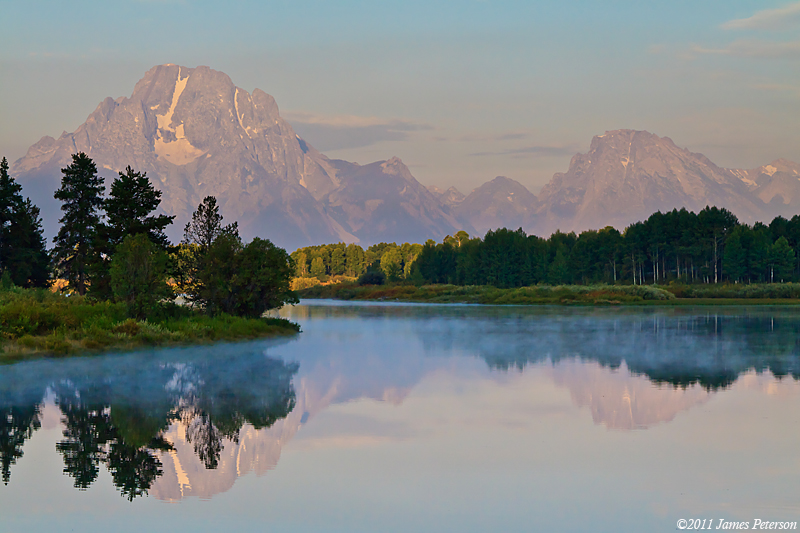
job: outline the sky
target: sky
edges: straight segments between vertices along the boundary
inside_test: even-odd
[[[665,136],[727,168],[754,168],[781,157],[800,162],[800,2],[762,0],[578,1],[427,0],[381,1],[280,0],[215,2],[194,0],[24,1],[0,0],[0,153],[13,162],[43,136],[74,131],[105,97],[130,96],[136,82],[155,64],[172,63],[190,67],[205,65],[228,74],[236,85],[250,91],[257,87],[274,96],[285,119],[312,145],[330,157],[363,163],[399,156],[423,185],[457,186],[464,193],[499,175],[509,176],[536,192],[557,172],[565,172],[574,153],[587,152],[592,136],[618,128],[642,129]]]

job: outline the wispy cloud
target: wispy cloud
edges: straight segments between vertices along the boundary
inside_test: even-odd
[[[558,146],[549,146],[536,145],[504,150],[479,152],[468,154],[473,157],[492,156],[509,156],[517,158],[540,156],[559,156],[574,155],[577,151],[576,145]]]
[[[783,7],[774,9],[768,9],[759,11],[747,18],[731,20],[721,25],[722,29],[729,29],[736,30],[743,29],[774,30],[786,30],[800,25],[800,2],[794,2]]]
[[[722,48],[708,48],[700,46],[693,46],[691,50],[693,54],[708,55],[727,55],[739,57],[761,58],[772,59],[800,59],[800,41],[776,42],[770,42],[754,40],[738,40]]]
[[[348,115],[322,115],[303,112],[286,112],[283,117],[290,122],[298,134],[319,150],[323,151],[358,148],[369,146],[384,141],[407,141],[414,132],[433,129],[430,125],[402,119]]]
[[[783,84],[775,83],[762,83],[754,85],[754,88],[765,91],[774,92],[786,92],[795,94],[796,96],[800,96],[800,85]]]

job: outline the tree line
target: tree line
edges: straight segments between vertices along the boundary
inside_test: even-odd
[[[544,284],[556,285],[569,284],[615,283],[640,285],[675,282],[689,284],[739,283],[762,283],[800,281],[800,258],[796,252],[800,243],[800,214],[790,218],[777,217],[768,225],[758,222],[753,225],[740,223],[736,216],[725,208],[707,207],[698,213],[683,209],[654,213],[645,220],[630,225],[621,232],[612,227],[575,233],[556,232],[546,239],[517,230],[503,228],[487,232],[483,238],[472,238],[463,230],[439,243],[429,240],[423,245],[402,245],[415,253],[403,256],[402,271],[383,263],[384,257],[364,252],[360,273],[370,268],[385,271],[392,269],[396,279],[422,284],[446,283],[460,285],[488,285],[505,288]],[[303,257],[306,267],[295,275],[325,276],[333,274],[339,263],[332,250],[361,250],[355,245],[339,244],[301,249],[292,254],[300,270]]]
[[[99,300],[115,300],[127,303],[131,316],[141,319],[163,310],[163,303],[173,301],[177,293],[212,315],[221,312],[241,316],[258,317],[266,310],[297,300],[289,286],[295,265],[286,251],[259,237],[245,244],[239,235],[237,222],[225,226],[214,196],[205,197],[186,225],[182,242],[173,246],[164,232],[176,217],[156,213],[161,201],[161,192],[155,189],[146,174],[128,167],[114,179],[106,197],[104,181],[91,158],[82,152],[72,155],[72,163],[62,170],[61,187],[53,194],[61,203],[60,226],[51,250],[47,250],[38,208],[20,195],[21,187],[9,174],[5,157],[0,165],[0,268],[4,286],[48,287],[55,278],[66,280],[66,289]]]
[[[297,250],[290,255],[296,264],[295,276],[299,278],[313,277],[325,282],[333,276],[360,277],[369,272],[372,276],[391,281],[399,281],[410,277],[412,265],[423,249],[423,245],[407,243],[400,245],[385,242],[369,246],[365,251],[360,245],[340,243],[305,247]]]

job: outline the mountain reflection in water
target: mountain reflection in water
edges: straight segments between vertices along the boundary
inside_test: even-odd
[[[276,466],[282,450],[300,429],[331,405],[364,398],[400,404],[425,377],[439,371],[454,372],[471,358],[485,360],[483,378],[497,384],[523,383],[530,372],[547,375],[556,385],[567,388],[575,405],[590,408],[593,421],[610,429],[641,429],[672,420],[678,413],[702,404],[733,385],[774,393],[800,393],[799,319],[787,308],[604,309],[514,308],[462,306],[354,305],[314,302],[283,310],[281,314],[302,323],[304,334],[289,343],[260,342],[60,360],[42,360],[0,367],[0,458],[3,483],[11,482],[11,468],[23,455],[24,445],[41,426],[43,418],[60,416],[64,436],[55,446],[76,489],[86,489],[96,481],[102,467],[107,469],[118,491],[129,500],[148,493],[162,500],[177,500],[189,496],[211,497],[232,487],[237,478],[253,470],[259,475]],[[402,352],[386,351],[384,343],[395,343]]]

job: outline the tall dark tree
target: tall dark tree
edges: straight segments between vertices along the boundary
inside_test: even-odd
[[[5,157],[0,162],[0,271],[7,273],[11,281],[16,285],[28,287],[45,287],[49,281],[49,258],[38,209],[29,199],[22,200],[21,187],[8,173],[8,164]]]
[[[72,155],[73,163],[62,170],[61,188],[55,192],[54,197],[62,202],[61,210],[65,213],[60,220],[61,226],[57,235],[54,239],[55,246],[54,253],[58,268],[62,271],[71,287],[83,296],[86,292],[91,268],[102,260],[96,247],[102,216],[103,200],[102,195],[105,189],[102,177],[97,176],[96,165],[84,152]]]
[[[22,200],[21,193],[21,187],[8,173],[8,164],[7,160],[4,156],[0,162],[0,268],[5,268],[6,257],[8,252],[10,227],[15,217],[15,212],[19,204]]]
[[[174,220],[175,216],[159,215],[153,215],[160,203],[162,192],[155,189],[145,173],[134,171],[129,165],[124,172],[119,172],[119,177],[112,182],[109,196],[105,202],[105,208],[107,219],[107,235],[108,243],[113,247],[119,245],[128,236],[146,233],[152,242],[164,249],[169,245],[169,241],[163,230]]]
[[[223,227],[222,222],[223,218],[219,211],[219,207],[215,197],[207,196],[192,215],[192,220],[186,224],[184,232],[183,244],[193,244],[197,245],[204,251],[208,249],[217,237],[224,233],[238,236],[238,222]]]

